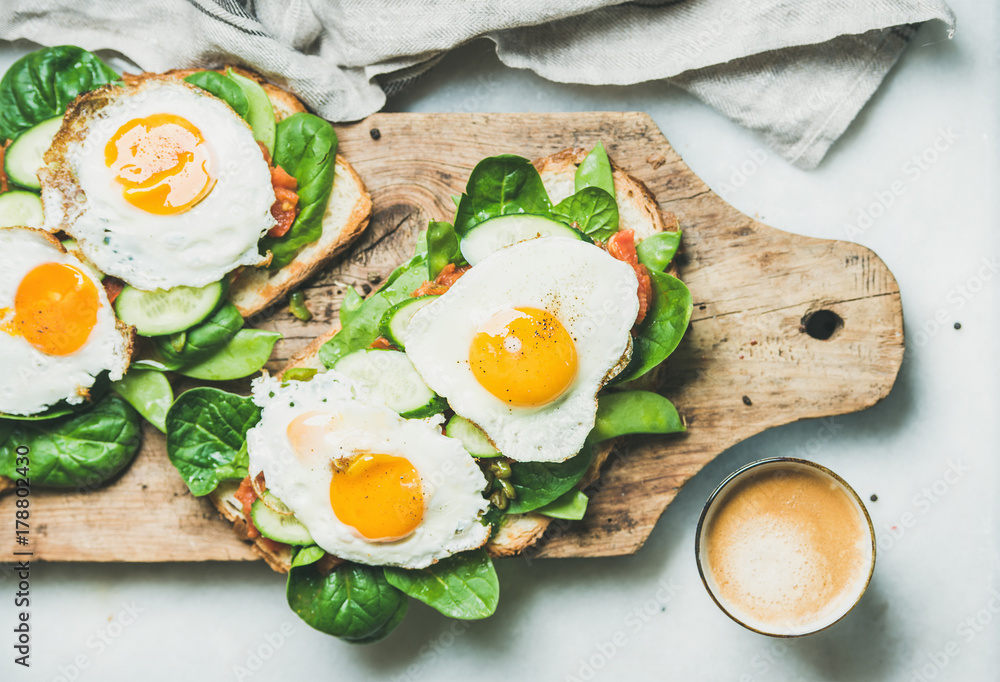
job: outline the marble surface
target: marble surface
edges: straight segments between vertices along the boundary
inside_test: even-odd
[[[997,228],[998,25],[994,2],[953,0],[960,24],[953,41],[937,26],[924,27],[879,92],[817,170],[801,172],[761,146],[755,137],[680,91],[660,84],[597,88],[553,84],[501,66],[486,43],[468,44],[389,106],[396,111],[527,111],[636,110],[649,112],[688,164],[726,200],[776,228],[814,236],[858,241],[877,251],[895,273],[902,290],[908,349],[895,389],[883,403],[863,413],[791,425],[759,435],[727,451],[691,481],[664,514],[646,546],[636,556],[608,559],[499,562],[502,598],[495,618],[470,625],[447,619],[415,602],[402,626],[380,646],[354,647],[313,631],[287,609],[281,579],[261,564],[95,565],[43,564],[32,567],[33,666],[27,672],[11,664],[13,580],[0,579],[0,678],[42,680],[167,679],[176,673],[211,680],[370,679],[722,680],[745,682],[795,680],[994,680],[1000,667],[1000,578],[997,537],[998,433],[998,305],[1000,241]],[[705,498],[726,475],[748,461],[771,455],[801,455],[831,467],[849,481],[866,500],[878,534],[879,555],[873,583],[855,612],[830,630],[799,640],[774,640],[743,630],[715,607],[698,578],[693,553],[695,523]],[[2,45],[0,67],[4,69],[26,48]]]

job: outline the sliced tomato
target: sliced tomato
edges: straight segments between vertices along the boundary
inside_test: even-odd
[[[260,534],[253,523],[251,516],[251,509],[253,502],[259,498],[254,488],[249,475],[243,479],[234,497],[242,503],[242,509],[247,525],[247,535],[248,539],[254,539],[260,537]],[[266,489],[263,472],[257,475],[257,482],[258,488],[262,491]]]
[[[114,304],[115,300],[121,292],[125,285],[123,281],[115,277],[108,276],[102,281],[110,304]]]
[[[394,347],[390,341],[383,336],[379,336],[369,347],[371,349],[391,349]]]
[[[453,263],[449,263],[440,272],[433,282],[425,281],[419,288],[412,292],[411,297],[418,297],[426,295],[440,295],[446,292],[463,275],[469,270],[471,266],[456,267]]]
[[[606,246],[608,253],[615,258],[627,263],[633,267],[638,281],[638,287],[637,294],[639,302],[639,310],[634,324],[638,325],[642,322],[648,312],[652,296],[651,280],[647,268],[638,262],[634,239],[634,230],[621,230],[610,237]]]

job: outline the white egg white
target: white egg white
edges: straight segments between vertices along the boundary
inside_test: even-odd
[[[4,372],[0,372],[0,412],[22,416],[36,414],[61,401],[76,405],[84,401],[98,374],[108,370],[111,381],[121,379],[128,365],[132,340],[127,329],[117,321],[102,284],[89,267],[64,250],[53,237],[44,232],[29,228],[0,228],[0,309],[13,312],[17,290],[24,276],[35,267],[47,263],[63,263],[75,266],[94,283],[100,302],[96,322],[85,344],[71,355],[59,356],[45,354],[20,336],[0,331],[0,355],[3,359]]]
[[[560,462],[578,453],[595,422],[597,392],[627,364],[631,349],[630,331],[638,312],[638,282],[632,267],[591,244],[567,238],[545,237],[521,242],[495,251],[466,272],[446,293],[414,314],[404,340],[407,355],[430,388],[447,399],[453,411],[477,424],[504,455],[518,461]],[[469,351],[479,327],[499,311],[519,307],[543,308],[555,316],[574,340],[579,367],[573,383],[550,404],[528,407],[511,405],[493,395],[479,383],[469,364]]]
[[[86,258],[101,270],[143,290],[166,289],[182,285],[200,287],[219,280],[238,266],[262,263],[257,241],[276,223],[269,210],[275,199],[268,167],[248,125],[226,103],[199,89],[172,78],[148,79],[137,85],[107,86],[85,96],[82,102],[68,111],[59,135],[46,156],[47,166],[39,172],[46,230],[62,230],[76,238]],[[105,146],[122,126],[133,120],[161,113],[179,115],[198,128],[209,147],[214,187],[204,199],[185,212],[158,216],[137,208],[124,200],[122,189],[105,162]]]
[[[250,476],[263,472],[267,488],[292,510],[320,547],[339,558],[366,564],[422,568],[457,552],[479,547],[487,541],[490,529],[478,520],[489,504],[481,495],[487,483],[481,471],[459,442],[441,434],[441,418],[426,420],[404,420],[348,378],[332,371],[316,375],[311,381],[286,383],[264,376],[253,381],[253,400],[262,410],[261,419],[247,434]],[[421,522],[409,536],[392,542],[378,542],[365,539],[352,528],[339,520],[331,507],[330,490],[334,461],[343,464],[366,452],[399,456],[408,460],[418,472],[423,490],[425,511]],[[303,459],[296,455],[287,435],[288,425],[297,417],[312,410],[335,414],[336,424],[326,433],[323,450]]]

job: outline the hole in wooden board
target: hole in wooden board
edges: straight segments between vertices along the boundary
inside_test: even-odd
[[[829,310],[818,310],[806,314],[802,319],[802,324],[805,328],[805,332],[811,337],[818,340],[827,340],[834,336],[835,333],[844,326],[844,321],[840,316]]]

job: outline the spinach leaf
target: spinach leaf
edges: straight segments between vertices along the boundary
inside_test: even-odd
[[[197,379],[221,381],[243,378],[255,373],[260,370],[270,357],[273,347],[282,336],[280,332],[248,328],[241,329],[223,346],[197,362],[180,367],[176,371],[184,376]]]
[[[456,213],[454,228],[460,237],[475,225],[488,219],[502,215],[527,213],[547,216],[551,216],[551,202],[536,169],[527,159],[512,154],[486,158],[478,163],[470,175],[465,194],[461,197]]]
[[[170,336],[153,337],[156,349],[165,365],[177,368],[202,360],[229,342],[243,326],[243,318],[236,307],[230,302],[226,302],[205,320],[186,331],[183,347],[179,350],[175,348]]]
[[[542,511],[548,505],[553,505],[569,493],[583,476],[592,458],[593,446],[605,440],[623,435],[642,433],[671,433],[684,430],[683,424],[669,400],[657,394],[645,391],[627,391],[602,394],[599,398],[595,425],[580,453],[562,463],[511,462],[511,480],[517,495],[507,509],[507,513],[523,513],[529,511]],[[563,503],[554,507],[557,514],[583,513],[578,507],[587,503],[583,500],[575,499],[576,508],[564,506],[573,499],[567,497]],[[573,518],[570,516],[557,516],[557,518]]]
[[[184,78],[186,82],[196,86],[214,95],[225,102],[242,118],[246,121],[250,106],[249,102],[242,89],[231,79],[224,75],[214,71],[198,71]]]
[[[579,490],[570,490],[552,502],[535,510],[537,512],[550,517],[567,520],[581,520],[585,514],[589,500],[586,494]]]
[[[30,448],[30,478],[34,486],[62,488],[93,488],[107,481],[124,468],[133,458],[141,444],[141,418],[130,405],[116,395],[108,394],[91,408],[70,416],[44,421],[0,421],[0,474],[13,478],[16,447],[23,446]]]
[[[490,616],[495,612],[499,597],[499,584],[493,562],[482,548],[453,555],[423,569],[411,570],[393,567],[384,567],[385,577],[389,583],[408,595],[421,601],[449,617],[467,620],[482,619]]]
[[[646,317],[636,331],[633,340],[633,352],[631,360],[625,370],[612,381],[617,384],[636,379],[661,363],[673,352],[686,331],[692,312],[692,298],[689,290],[681,281],[667,274],[650,269],[649,273],[651,281],[653,298]]]
[[[166,415],[173,401],[173,392],[169,382],[162,372],[154,370],[137,368],[129,368],[126,375],[120,380],[112,384],[111,390],[124,399],[161,432],[166,430],[165,421]]]
[[[651,270],[662,272],[667,268],[675,256],[681,240],[682,231],[662,232],[647,237],[637,244],[636,249],[639,262]]]
[[[421,255],[415,257],[394,271],[380,290],[365,300],[361,306],[350,316],[349,321],[336,335],[321,347],[319,354],[320,359],[327,368],[331,368],[339,358],[353,351],[369,347],[379,335],[379,324],[385,311],[397,303],[410,297],[411,292],[420,286],[426,279],[427,274],[425,257]]]
[[[592,444],[588,441],[578,454],[565,461],[557,463],[533,462],[512,462],[510,482],[514,487],[516,495],[507,508],[507,513],[515,514],[528,512],[549,504],[574,487],[583,476],[593,457]]]
[[[247,475],[246,458],[246,432],[260,419],[260,410],[250,398],[207,387],[198,387],[182,393],[173,404],[166,416],[168,458],[181,475],[193,495],[202,496],[212,492],[222,480],[241,479]]]
[[[261,251],[270,250],[274,256],[269,268],[273,270],[279,269],[290,263],[301,248],[319,239],[323,229],[323,219],[332,190],[335,174],[335,161],[338,144],[338,138],[331,124],[315,115],[302,112],[288,117],[277,124],[274,157],[274,163],[296,178],[298,184],[299,212],[288,232],[280,238],[266,237],[260,241]]]
[[[615,196],[613,173],[606,151],[602,143],[598,142],[577,169],[575,176],[575,191],[579,192],[586,187],[596,187],[604,190],[613,197]]]
[[[339,310],[339,318],[341,327],[348,325],[362,305],[365,300],[357,291],[353,286],[348,286],[347,288]]]
[[[576,223],[579,230],[596,240],[606,241],[619,230],[619,211],[615,197],[599,187],[585,187],[565,199],[553,208],[552,212],[555,217],[571,224]]]
[[[595,425],[588,437],[590,441],[595,443],[624,435],[644,433],[649,434],[666,434],[684,431],[685,427],[674,406],[667,398],[649,391],[623,391],[603,393],[598,400],[598,409]]]
[[[69,103],[78,95],[119,79],[118,75],[93,54],[75,46],[55,46],[41,49],[25,56],[15,62],[0,80],[0,140],[14,138],[21,132],[45,120],[63,115]]]
[[[402,620],[407,607],[407,597],[388,582],[380,568],[345,562],[324,577],[313,564],[290,568],[286,589],[286,598],[291,609],[310,626],[322,632],[356,643],[371,642],[384,636]]]
[[[290,564],[290,568],[294,568],[311,564],[317,562],[327,553],[317,545],[309,545],[302,548],[296,552]]]
[[[459,240],[452,225],[446,222],[430,221],[427,233],[428,252],[427,256],[428,272],[428,280],[434,280],[444,267],[450,263],[458,263],[462,261],[461,252],[459,248]]]

